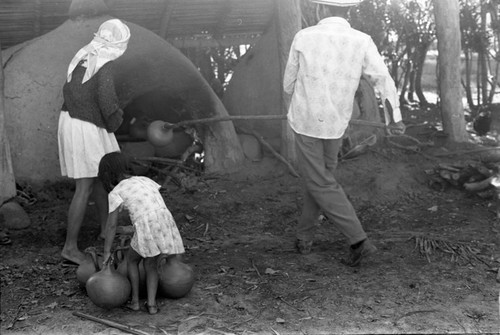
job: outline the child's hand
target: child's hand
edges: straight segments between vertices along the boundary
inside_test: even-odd
[[[111,256],[111,254],[108,250],[108,252],[105,251],[103,254],[103,262],[102,266],[106,263]]]

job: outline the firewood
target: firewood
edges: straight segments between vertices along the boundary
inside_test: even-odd
[[[451,174],[449,171],[445,170],[441,170],[440,169],[439,174],[442,178],[446,180],[450,180],[452,179]]]
[[[490,169],[483,165],[479,165],[475,167],[478,172],[486,177],[489,177],[493,175],[494,173],[494,171],[490,170]]]
[[[450,165],[443,163],[439,163],[438,165],[439,169],[443,169],[448,170],[452,172],[460,172],[461,170],[460,168]]]
[[[494,177],[492,176],[488,178],[478,182],[470,183],[466,183],[463,185],[464,187],[467,191],[476,192],[487,189],[491,185],[491,181],[492,181]]]
[[[430,176],[429,185],[431,188],[437,191],[444,191],[446,188],[446,182],[442,179],[436,176]]]
[[[181,158],[180,162],[184,163],[193,153],[197,152],[201,152],[202,148],[201,144],[195,143],[188,147],[185,151],[181,156]],[[167,188],[168,183],[174,176],[179,170],[180,168],[179,166],[175,166],[170,172],[165,179],[163,183],[162,187]]]

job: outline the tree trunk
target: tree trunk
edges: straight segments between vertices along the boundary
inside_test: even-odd
[[[461,142],[465,142],[468,138],[465,126],[465,121],[462,100],[460,82],[461,77],[460,68],[460,62],[461,40],[459,24],[459,4],[458,0],[440,0],[434,2],[438,43],[438,51],[440,98],[441,102],[443,125],[444,132],[448,134],[449,141]]]
[[[282,86],[284,70],[287,62],[291,44],[295,35],[301,28],[301,16],[300,1],[296,0],[276,0],[277,17],[278,25],[277,24],[278,34],[278,53],[280,62],[280,86]],[[295,164],[297,160],[294,144],[294,135],[292,130],[286,121],[283,121],[282,128],[282,133],[281,154],[293,164]],[[281,88],[281,113],[287,114],[290,101],[290,97]]]
[[[416,47],[415,49],[411,48],[410,50],[410,54],[408,56],[409,70],[408,91],[407,95],[409,103],[410,102],[415,102],[414,96],[415,90],[416,68]]]
[[[491,104],[493,103],[493,99],[495,95],[498,82],[498,76],[499,70],[500,68],[499,63],[494,60],[495,64],[495,67],[494,76],[492,76],[492,79],[490,84],[491,88],[488,97],[487,104]],[[488,67],[490,68],[490,64]]]
[[[418,56],[416,58],[416,62],[417,66],[415,82],[415,92],[419,100],[421,105],[428,105],[427,99],[423,93],[422,86],[422,80],[423,70],[425,65],[425,61],[428,49],[431,44],[425,43],[421,43],[417,48],[418,52]]]
[[[466,94],[466,98],[470,109],[474,109],[474,103],[472,95],[471,86],[471,62],[470,51],[467,50],[464,52],[465,56],[465,82],[464,87]]]
[[[481,67],[481,90],[482,100],[483,104],[487,104],[488,100],[488,81],[489,73],[487,64],[488,60],[488,51],[483,43],[481,43],[480,57]],[[481,4],[481,31],[486,32],[486,12],[484,4]]]
[[[403,80],[402,84],[400,86],[401,88],[399,101],[401,106],[406,105],[410,102],[409,101],[407,97],[408,88],[408,84],[410,79],[411,65],[409,60],[408,59],[405,63],[404,67],[405,67],[404,73]]]
[[[0,123],[0,206],[7,200],[15,196],[16,192],[15,180],[13,170],[10,151],[10,147],[5,127],[5,115],[4,92],[4,78],[3,69],[2,54],[0,50]]]
[[[489,99],[489,103],[491,104],[493,100],[497,86],[499,82],[498,78],[498,74],[500,69],[500,64],[496,61],[496,57],[493,59],[496,65],[495,66],[495,74],[491,88]],[[499,21],[497,9],[497,6],[489,6],[489,12],[491,20],[491,25],[495,27],[499,27]],[[495,54],[498,55],[499,51],[500,33],[499,29],[494,29],[495,40],[494,47]]]

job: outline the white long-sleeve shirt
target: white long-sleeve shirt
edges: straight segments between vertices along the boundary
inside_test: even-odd
[[[372,84],[383,101],[388,100],[393,110],[392,121],[397,122],[401,120],[401,115],[397,90],[382,57],[370,36],[352,28],[345,19],[338,17],[331,17],[321,20],[318,24],[299,31],[294,37],[284,75],[284,91],[292,96],[287,118],[292,129],[300,134],[318,138],[329,139],[341,138],[347,128],[351,117],[355,93],[362,75]]]

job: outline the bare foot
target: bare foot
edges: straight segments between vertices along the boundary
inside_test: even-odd
[[[155,305],[151,305],[147,304],[147,307],[149,314],[154,315],[152,314],[157,314],[158,312],[158,307]]]
[[[79,265],[85,262],[86,258],[86,254],[78,250],[74,251],[69,251],[65,249],[61,252],[61,257],[71,262],[73,262]]]
[[[140,310],[140,306],[139,302],[134,302],[132,301],[126,305],[126,308],[134,311],[138,311]]]

